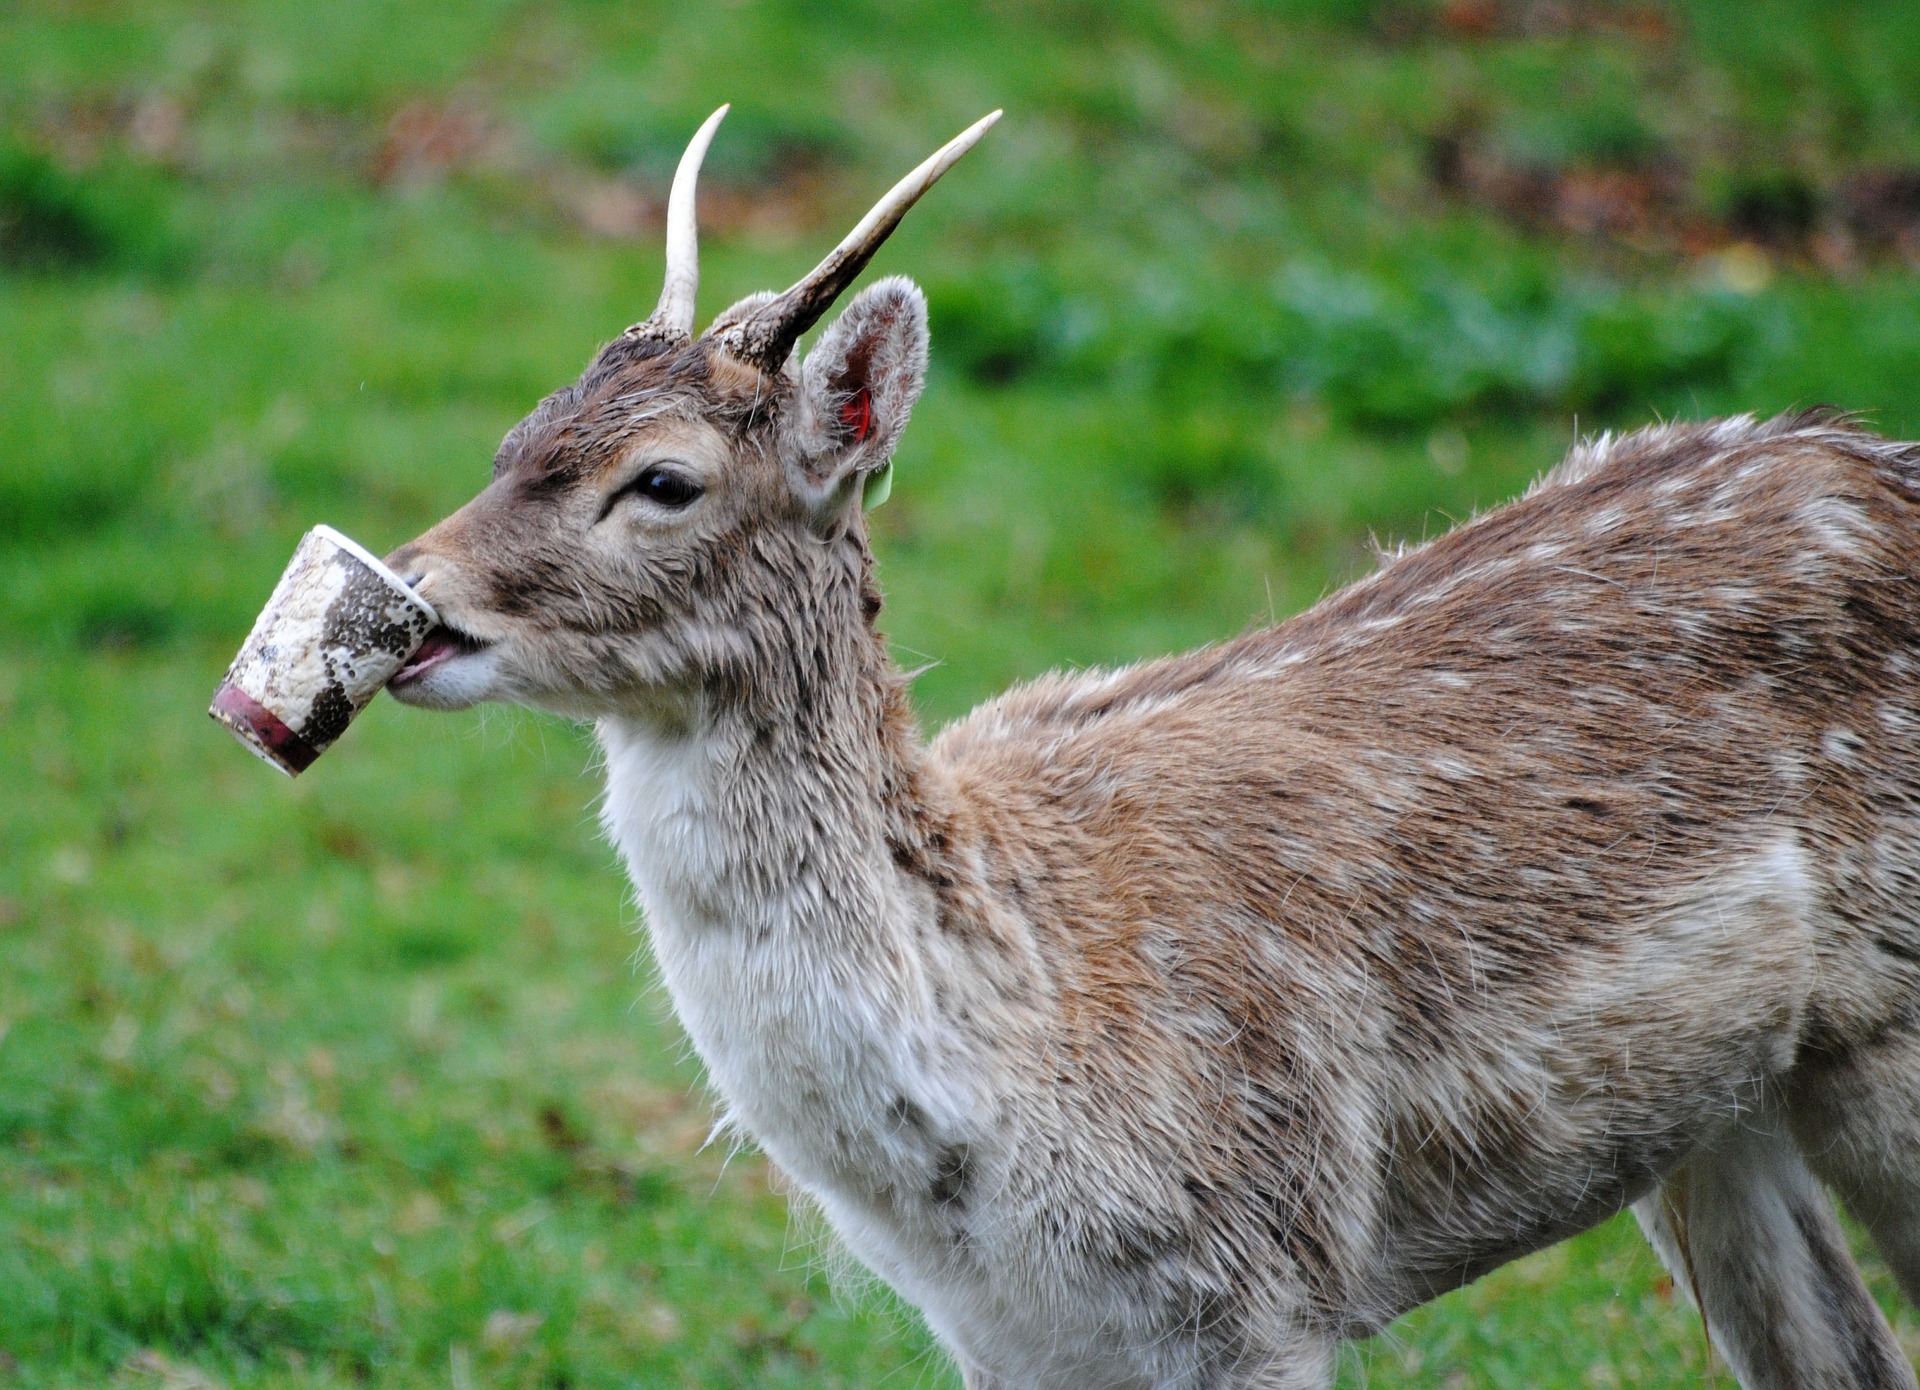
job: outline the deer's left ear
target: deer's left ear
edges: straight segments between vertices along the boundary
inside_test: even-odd
[[[836,509],[860,493],[866,479],[887,465],[922,388],[929,354],[925,297],[916,285],[901,276],[880,280],[856,296],[806,356],[800,371],[800,429],[807,485],[821,504]]]

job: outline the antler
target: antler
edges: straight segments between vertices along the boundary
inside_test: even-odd
[[[812,326],[869,261],[914,203],[996,123],[1003,112],[996,109],[954,138],[894,186],[831,253],[803,279],[736,322],[722,327],[719,342],[730,354],[769,373],[780,371],[799,336]]]
[[[699,170],[718,126],[730,109],[730,104],[722,104],[698,129],[680,160],[670,190],[666,222],[666,264],[663,289],[655,311],[648,319],[628,329],[626,336],[683,344],[691,339],[694,326],[699,275],[695,192]]]

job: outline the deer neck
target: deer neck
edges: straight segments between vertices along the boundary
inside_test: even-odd
[[[904,686],[863,614],[794,653],[790,667],[739,695],[712,688],[600,721],[608,781],[604,819],[637,889],[662,974],[681,1020],[732,1114],[781,1164],[814,1189],[883,1191],[904,1159],[885,1136],[899,1131],[902,1101],[932,1115],[946,1109],[952,1084],[927,1076],[928,1057],[944,1056],[927,965],[917,947],[935,910],[925,883],[895,865],[901,846],[925,843],[928,819],[918,737],[907,711]]]

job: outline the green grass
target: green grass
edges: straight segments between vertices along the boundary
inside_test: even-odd
[[[205,720],[204,702],[299,532],[324,519],[384,549],[474,491],[501,432],[655,298],[661,250],[650,207],[694,123],[730,98],[704,199],[705,307],[799,274],[900,170],[991,105],[1010,116],[903,227],[876,270],[914,273],[931,292],[936,366],[877,527],[893,633],[929,724],[1046,667],[1127,659],[1219,637],[1296,609],[1368,565],[1368,538],[1423,535],[1515,492],[1581,429],[1826,400],[1867,410],[1890,432],[1920,434],[1920,219],[1897,193],[1920,166],[1920,12],[1906,4],[1706,3],[1673,6],[1029,4],[984,20],[947,5],[470,3],[21,4],[0,11],[0,1125],[0,1386],[953,1385],[912,1316],[856,1282],[834,1289],[818,1232],[792,1224],[757,1159],[704,1147],[709,1108],[646,968],[626,888],[593,826],[591,751],[579,730],[521,714],[436,719],[382,704],[298,783],[276,780]],[[1344,1385],[1693,1386],[1709,1375],[1703,1337],[1628,1224],[1619,1221],[1422,1310],[1346,1358]]]

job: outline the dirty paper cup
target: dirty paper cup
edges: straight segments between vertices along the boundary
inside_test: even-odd
[[[380,561],[353,541],[323,524],[306,534],[213,699],[209,713],[261,758],[292,777],[311,765],[339,736],[439,623],[435,611]]]

